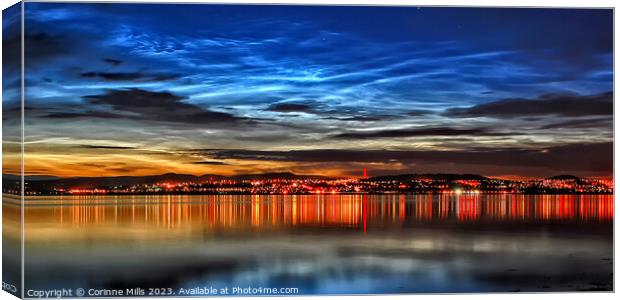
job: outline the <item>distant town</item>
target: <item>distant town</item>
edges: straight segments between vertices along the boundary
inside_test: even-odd
[[[177,174],[168,174],[149,176],[91,177],[58,178],[49,176],[26,176],[24,189],[27,196],[50,195],[107,195],[176,194],[228,194],[279,195],[296,194],[300,195],[315,194],[467,194],[490,193],[535,194],[613,194],[613,179],[603,179],[581,178],[569,175],[561,175],[542,179],[526,180],[512,180],[492,178],[471,174],[407,174],[387,176],[368,177],[365,170],[362,178],[332,178],[309,175],[298,175],[291,173],[278,173],[239,175],[229,177],[217,175],[206,175],[200,176]],[[18,194],[20,190],[19,177],[5,174],[3,178],[3,193]]]

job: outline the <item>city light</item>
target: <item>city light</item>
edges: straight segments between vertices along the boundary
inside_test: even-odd
[[[143,184],[105,186],[101,184],[94,186],[67,186],[61,182],[48,184],[27,181],[25,187],[25,195],[84,195],[107,194],[232,194],[281,195],[328,194],[453,194],[458,195],[479,194],[613,194],[613,180],[592,179],[571,177],[563,177],[527,180],[510,180],[482,177],[470,178],[466,175],[447,174],[443,176],[412,175],[408,176],[391,176],[364,178],[330,178],[302,177],[292,179],[282,178],[260,179],[215,179],[211,178],[200,181],[179,182],[167,181]],[[18,187],[19,182],[4,182],[3,191],[8,192]]]

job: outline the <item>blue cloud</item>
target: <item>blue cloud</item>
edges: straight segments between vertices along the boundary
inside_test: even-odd
[[[256,123],[257,137],[278,129],[291,146],[307,145],[301,138],[332,145],[330,138],[342,133],[344,126],[372,132],[399,130],[423,126],[470,128],[493,127],[516,132],[495,139],[491,136],[478,138],[481,143],[508,146],[526,143],[559,143],[569,134],[574,142],[611,141],[611,130],[607,123],[592,135],[592,122],[565,119],[560,121],[571,126],[552,126],[539,119],[528,140],[518,131],[532,125],[531,121],[515,118],[505,123],[483,117],[456,120],[443,113],[452,109],[473,107],[506,99],[533,99],[550,94],[596,95],[613,90],[612,11],[581,9],[533,9],[276,6],[91,4],[26,3],[27,34],[38,37],[38,42],[54,45],[28,69],[26,95],[30,104],[58,112],[60,108],[71,106],[82,112],[94,110],[84,96],[117,95],[118,91],[139,90],[145,93],[168,93],[180,99],[175,105],[228,116],[232,119],[261,119]],[[440,137],[421,136],[420,145],[409,142],[411,146],[453,147],[473,142],[460,135]],[[188,122],[185,131],[192,132],[211,123]],[[305,107],[304,111],[281,111],[273,107]],[[98,116],[110,115],[111,108],[97,107]],[[589,134],[575,135],[579,125],[588,123],[583,132]],[[182,119],[174,122],[174,130],[181,130]],[[135,122],[152,122],[154,118],[143,117]],[[407,143],[394,140],[394,146],[405,147]],[[363,147],[377,147],[369,142]]]

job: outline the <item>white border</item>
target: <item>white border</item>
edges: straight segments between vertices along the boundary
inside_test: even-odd
[[[285,1],[273,0],[238,0],[216,1],[182,0],[132,0],[128,1],[118,0],[97,1],[81,0],[61,0],[57,1],[41,0],[24,0],[28,2],[104,2],[161,3],[197,3],[262,4],[304,4],[327,5],[395,5],[418,6],[471,6],[494,7],[540,7],[575,8],[579,7],[598,8],[615,8],[615,0],[590,0],[586,1],[568,0],[449,0],[414,0],[410,1],[402,0],[292,0]],[[500,298],[505,299],[520,299],[524,297],[531,299],[560,299],[564,300],[579,299],[586,296],[590,299],[609,299],[616,298],[613,293],[554,293],[524,294],[515,293],[511,294],[480,294],[422,295],[418,294],[402,295],[356,296],[319,296],[340,300],[346,300],[368,298],[408,299],[413,296],[419,299],[441,299],[483,300]],[[614,58],[616,57],[620,45],[617,38],[618,28],[614,12]],[[0,8],[4,9],[18,2],[14,0],[0,1]],[[2,290],[0,294],[0,299],[17,299]],[[306,300],[320,298],[317,296],[294,296],[294,299]],[[619,125],[614,120],[614,140],[617,139]],[[614,76],[614,91],[618,90],[619,82],[617,76]],[[614,178],[619,178],[617,165],[614,159]],[[148,299],[187,299],[178,297],[173,297],[160,298],[152,297]],[[620,108],[614,104],[614,118],[620,112]],[[618,71],[618,61],[614,59],[614,74]],[[614,288],[618,287],[618,276],[614,276]],[[614,232],[618,233],[618,222],[614,222]],[[233,299],[257,299],[254,297],[236,297]],[[618,216],[619,207],[615,202],[615,216]],[[280,297],[259,297],[263,299],[283,299]],[[614,158],[620,151],[614,145]],[[618,274],[618,264],[615,263],[614,275]],[[618,258],[618,249],[614,248],[614,258]],[[208,299],[224,299],[230,297],[208,297]],[[0,109],[0,119],[2,114]],[[2,244],[0,240],[0,249]]]

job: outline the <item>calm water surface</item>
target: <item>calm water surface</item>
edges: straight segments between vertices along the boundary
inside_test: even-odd
[[[26,289],[69,288],[148,288],[241,287],[298,288],[300,294],[439,292],[613,290],[613,196],[433,195],[404,196],[325,195],[321,196],[95,196],[31,199],[26,207],[25,228]]]

